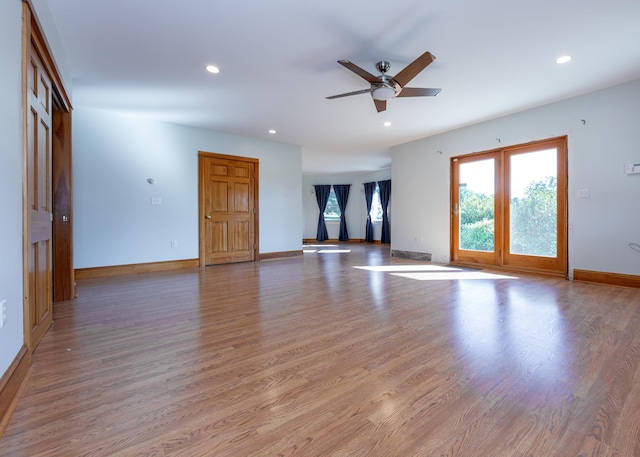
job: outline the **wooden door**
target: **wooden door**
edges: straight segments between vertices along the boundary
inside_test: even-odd
[[[26,258],[27,278],[26,297],[25,340],[32,353],[52,323],[52,228],[51,167],[52,87],[50,78],[35,48],[31,44],[26,74],[27,90],[26,136],[27,144],[27,179],[26,185],[27,201]]]
[[[205,265],[251,261],[256,260],[258,251],[257,234],[257,173],[258,163],[256,159],[200,153],[199,159],[200,179],[200,264]]]
[[[70,110],[66,109],[63,103],[57,103],[54,89],[54,95],[52,141],[52,182],[53,236],[52,251],[53,273],[53,297],[54,303],[73,299],[75,295],[73,257],[72,196],[72,177],[71,124],[72,118]]]

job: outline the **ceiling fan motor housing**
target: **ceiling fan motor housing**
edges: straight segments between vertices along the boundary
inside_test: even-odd
[[[390,62],[386,61],[382,60],[384,61],[380,61],[376,64],[376,68],[383,74],[389,71],[390,67]]]

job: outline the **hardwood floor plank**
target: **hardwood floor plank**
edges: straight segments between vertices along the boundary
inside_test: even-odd
[[[53,326],[33,355],[32,374],[0,444],[0,456],[127,456],[258,456],[458,456],[557,457],[561,456],[640,456],[640,290],[538,277],[500,275],[471,280],[435,264],[390,257],[388,247],[381,245],[350,244],[277,260],[78,280],[76,300],[56,304]]]

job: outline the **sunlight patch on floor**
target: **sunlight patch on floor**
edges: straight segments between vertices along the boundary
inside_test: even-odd
[[[421,281],[446,280],[466,280],[489,279],[518,279],[517,277],[479,271],[461,271],[454,272],[431,272],[433,273],[426,272],[404,273],[391,273],[392,276],[398,276]]]
[[[492,273],[476,270],[472,270],[446,266],[429,264],[431,265],[396,265],[374,266],[356,266],[353,268],[376,272],[386,272],[393,276],[397,276],[421,281],[438,280],[457,280],[496,279],[519,279],[514,276]]]
[[[314,253],[322,254],[333,253],[333,254],[338,253],[350,253],[352,249],[339,249],[339,245],[335,244],[321,244],[315,245],[311,244],[304,244],[303,247],[303,253],[311,254]]]
[[[461,269],[453,267],[449,267],[440,265],[382,265],[380,266],[355,266],[354,268],[367,270],[369,271],[394,272],[401,272],[406,271],[410,272],[425,271],[461,271]]]

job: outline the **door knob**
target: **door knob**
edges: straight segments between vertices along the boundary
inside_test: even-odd
[[[205,218],[207,219],[211,219],[211,215],[206,215]]]

